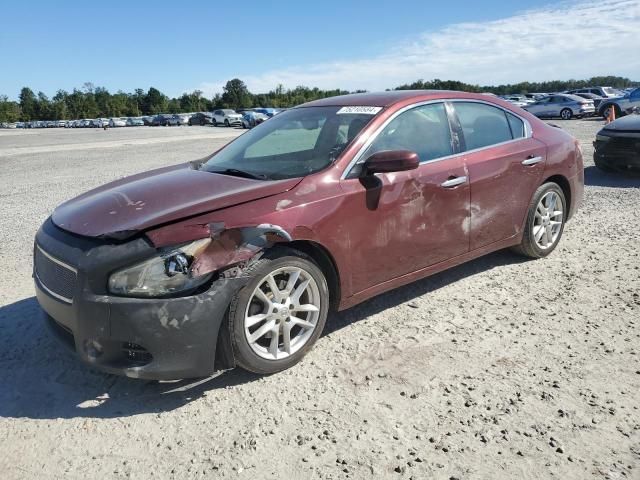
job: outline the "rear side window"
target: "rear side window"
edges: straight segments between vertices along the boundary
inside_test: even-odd
[[[512,137],[515,139],[519,138],[523,138],[525,135],[524,123],[521,119],[510,113],[505,112],[507,117],[508,122],[511,129]]]
[[[454,107],[460,122],[464,137],[466,150],[472,150],[512,140],[513,138],[508,120],[505,112],[501,109],[482,103],[460,102],[454,102]]]

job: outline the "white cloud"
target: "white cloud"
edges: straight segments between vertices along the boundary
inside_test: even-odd
[[[420,79],[453,79],[475,84],[494,85],[508,83],[589,77],[595,75],[619,75],[640,79],[640,0],[601,0],[597,1],[563,3],[556,6],[529,11],[497,21],[454,24],[435,31],[425,33],[389,51],[370,58],[337,60],[331,63],[293,66],[256,75],[244,75],[239,71],[236,76],[244,80],[252,92],[266,92],[281,84],[288,88],[303,85],[328,89],[332,88],[381,90]],[[219,79],[214,82],[204,82],[197,86],[209,96],[221,91],[225,80]]]

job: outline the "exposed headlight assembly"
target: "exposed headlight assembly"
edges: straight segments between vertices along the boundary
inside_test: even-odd
[[[108,286],[111,293],[118,295],[136,297],[156,297],[169,296],[192,290],[204,284],[212,277],[213,273],[194,277],[191,268],[194,258],[205,249],[210,242],[209,237],[161,253],[145,261],[117,271],[110,276]]]

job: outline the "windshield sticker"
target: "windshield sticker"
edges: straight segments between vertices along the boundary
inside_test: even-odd
[[[375,115],[382,110],[382,107],[364,106],[347,106],[340,108],[337,112],[337,114],[360,114]]]

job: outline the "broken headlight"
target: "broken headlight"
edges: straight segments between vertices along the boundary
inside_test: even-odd
[[[186,245],[169,250],[142,262],[115,272],[110,276],[108,284],[110,293],[118,295],[137,297],[155,297],[168,296],[195,289],[208,281],[214,273],[211,273],[195,277],[192,273],[193,260],[204,250],[211,240],[207,238],[195,241]]]

